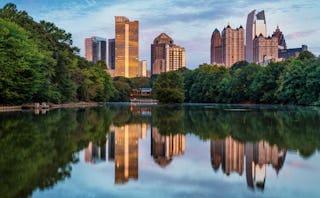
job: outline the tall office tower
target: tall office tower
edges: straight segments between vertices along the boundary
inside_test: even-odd
[[[104,60],[102,61],[106,62],[106,39],[99,37],[93,36],[93,37],[85,39],[85,57],[87,60],[95,63],[99,61],[100,60]]]
[[[263,10],[259,12],[256,15],[256,10],[254,10],[248,14],[246,28],[246,53],[245,51],[246,56],[246,60],[249,62],[253,62],[253,41],[255,37],[255,36],[259,36],[261,34],[266,37],[267,36],[267,32],[266,23],[265,14]]]
[[[108,42],[108,68],[114,70],[115,68],[115,39],[109,39]]]
[[[229,24],[222,32],[222,54],[224,65],[227,67],[231,67],[234,63],[245,60],[244,43],[244,30],[241,25],[238,29],[232,29]]]
[[[185,135],[183,134],[174,134],[176,135],[171,134],[166,136],[162,135],[159,133],[157,128],[156,127],[152,127],[151,136],[151,154],[153,157],[156,163],[157,163],[162,167],[164,167],[168,165],[172,160],[173,156],[176,156],[183,155],[185,151]]]
[[[272,35],[273,37],[277,37],[278,39],[278,49],[287,49],[286,42],[283,34],[280,30],[278,25],[275,31],[274,31]]]
[[[138,129],[139,125],[126,125],[121,127],[114,127],[114,133],[115,147],[114,151],[115,153],[114,157],[115,165],[115,184],[121,184],[126,183],[130,178],[134,179],[138,179],[138,147],[139,135],[140,131]]]
[[[162,33],[157,37],[155,38],[153,44],[151,44],[151,73],[152,75],[157,74],[161,74],[159,73],[177,70],[183,67],[186,67],[185,53],[185,49],[179,46],[175,45],[173,40],[167,34],[163,33]]]
[[[260,35],[255,37],[253,44],[253,62],[257,63],[261,65],[265,66],[272,61],[276,62],[277,60],[278,62],[278,38],[274,36],[272,37],[264,37],[261,33]]]
[[[128,17],[120,16],[116,16],[115,19],[115,76],[121,76],[129,78],[138,77],[139,57],[139,21],[129,21]]]
[[[218,29],[215,29],[213,33],[212,32],[211,43],[211,64],[214,65],[218,65],[223,64],[222,51],[222,42],[221,35]]]
[[[139,71],[138,76],[141,77],[147,77],[147,61],[145,60],[143,60],[139,62]]]

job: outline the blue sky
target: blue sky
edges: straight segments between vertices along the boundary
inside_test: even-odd
[[[131,20],[139,20],[140,24],[140,60],[148,60],[148,66],[150,69],[150,45],[155,37],[164,32],[171,36],[176,44],[186,48],[187,62],[187,67],[194,70],[200,63],[210,62],[210,40],[212,31],[216,28],[220,30],[229,23],[233,27],[237,27],[241,25],[245,27],[247,14],[253,9],[260,10],[265,10],[267,23],[267,31],[270,36],[278,24],[285,36],[288,48],[300,47],[304,44],[308,45],[310,51],[317,55],[320,55],[320,0],[279,0],[275,1],[255,0],[198,0],[194,1],[188,0],[89,0],[14,0],[10,1],[4,0],[0,0],[0,6],[2,7],[9,2],[15,3],[19,10],[26,10],[36,21],[43,20],[52,22],[69,32],[73,34],[74,45],[81,49],[81,54],[83,57],[84,38],[94,35],[104,37],[108,39],[114,37],[114,16],[119,15],[127,16]]]

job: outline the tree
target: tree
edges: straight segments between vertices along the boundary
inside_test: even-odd
[[[157,78],[153,86],[153,93],[155,94],[155,98],[161,103],[182,103],[184,100],[184,91],[183,78],[181,74],[177,72],[173,71],[162,73],[157,77]]]
[[[115,77],[113,80],[114,88],[115,88],[113,96],[111,97],[111,101],[116,102],[129,102],[130,100],[130,95],[132,88],[131,90],[130,84],[130,80],[123,77]]]
[[[18,104],[24,102],[29,102],[33,100],[40,87],[42,78],[41,67],[43,66],[44,54],[42,54],[38,48],[29,38],[29,34],[21,28],[16,25],[16,24],[0,19],[0,24],[1,28],[0,33],[0,82],[0,103]]]
[[[262,67],[260,71],[255,78],[250,86],[251,92],[252,93],[250,97],[252,101],[256,102],[257,103],[265,103],[269,104],[274,103],[278,103],[278,99],[276,93],[277,90],[279,85],[279,79],[283,72],[285,67],[285,62],[280,62],[276,63],[271,63],[267,66],[266,67]]]
[[[96,101],[100,102],[104,101],[108,101],[113,95],[114,88],[112,82],[111,78],[101,67],[95,66],[90,68],[82,70],[82,74],[83,78],[82,82],[80,86],[80,92],[81,96],[79,97],[83,100],[88,101]]]

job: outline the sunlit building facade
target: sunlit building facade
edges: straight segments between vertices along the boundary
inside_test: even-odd
[[[139,73],[139,21],[130,21],[127,17],[121,16],[116,16],[115,19],[115,76],[121,76],[129,78],[138,77]]]
[[[240,28],[232,29],[229,24],[222,32],[222,54],[223,62],[226,67],[231,67],[234,63],[245,60],[244,38],[244,30],[242,26],[238,27]]]
[[[187,66],[186,65],[185,49],[182,47],[175,45],[173,40],[167,34],[163,33],[162,33],[157,37],[155,38],[153,44],[151,44],[151,71],[152,75],[157,74],[159,74],[163,72],[174,71]]]

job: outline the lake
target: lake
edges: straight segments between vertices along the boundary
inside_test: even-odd
[[[14,112],[0,113],[0,175],[0,197],[93,197],[246,197],[320,197],[320,157],[319,153],[320,143],[320,108],[309,107],[255,105],[229,105],[199,104],[178,106],[170,105],[149,106],[122,104],[109,104],[104,107],[61,109],[39,112]]]

